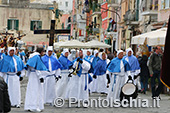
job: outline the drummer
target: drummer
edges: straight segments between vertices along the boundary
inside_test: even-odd
[[[129,64],[126,60],[122,59],[123,57],[123,51],[121,50],[120,49],[117,53],[117,57],[112,60],[108,65],[107,72],[105,72],[109,75],[111,75],[111,82],[109,86],[109,90],[107,98],[109,99],[111,98],[116,99],[120,99],[120,96],[121,88],[125,83],[128,77],[130,78],[128,79],[132,79],[130,75],[129,77],[130,73],[130,68]]]

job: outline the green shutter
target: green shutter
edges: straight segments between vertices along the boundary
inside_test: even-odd
[[[42,21],[39,21],[38,23],[39,27],[37,28],[42,29]]]
[[[55,14],[55,16],[58,20],[59,16],[59,9],[56,9]]]
[[[62,29],[64,29],[64,23],[62,23]]]
[[[32,25],[34,25],[34,21],[31,21],[30,26],[30,30],[34,30],[34,26]]]
[[[15,28],[18,32],[19,28],[19,20],[16,20],[16,24]]]
[[[9,18],[7,22],[8,30],[12,29],[11,28],[11,20]]]

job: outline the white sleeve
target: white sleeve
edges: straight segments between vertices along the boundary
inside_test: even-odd
[[[137,75],[142,71],[139,69],[135,71],[135,75]]]
[[[90,65],[87,61],[83,60],[82,67],[82,69],[86,71],[90,70],[91,66]]]
[[[24,77],[25,73],[25,72],[24,68],[21,72],[21,77]]]
[[[59,69],[55,71],[56,78],[57,77],[61,75],[61,69],[59,67]]]
[[[0,76],[3,77],[4,75],[4,73],[0,72]]]

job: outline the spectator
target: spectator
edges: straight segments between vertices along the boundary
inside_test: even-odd
[[[4,113],[12,111],[11,110],[11,104],[9,99],[8,90],[7,84],[5,82],[1,76],[0,77],[0,113]]]
[[[140,75],[141,89],[141,93],[147,94],[146,93],[146,92],[148,85],[149,71],[147,64],[148,57],[145,55],[143,55],[140,61],[140,63],[141,71],[139,75]]]
[[[161,98],[159,97],[161,96],[159,96],[163,88],[163,85],[161,81],[160,80],[160,73],[162,61],[162,54],[160,54],[161,52],[161,48],[160,46],[156,46],[155,51],[153,54],[151,54],[149,62],[149,69],[151,80],[152,94],[152,98],[155,99],[157,97]],[[157,89],[155,86],[155,81],[157,77],[159,83]]]
[[[107,59],[112,60],[114,58],[114,54],[109,51],[111,50],[107,50]]]

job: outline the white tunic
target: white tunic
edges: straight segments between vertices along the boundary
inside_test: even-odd
[[[27,89],[26,91],[25,104],[24,109],[27,110],[34,110],[38,109],[43,110],[44,108],[43,91],[44,87],[43,89],[43,83],[40,83],[40,78],[43,78],[42,72],[39,71],[34,69],[33,67],[28,67],[27,73],[28,79]]]
[[[66,89],[67,90],[69,79],[68,74],[69,76],[69,70],[68,69],[64,70],[61,70],[61,80],[60,78],[56,84],[56,98],[60,97],[64,99],[65,99],[67,93]]]
[[[52,71],[51,61],[49,58],[49,67],[50,75],[46,75],[44,86],[44,103],[52,103],[56,97],[56,94],[55,91],[56,93],[55,89],[56,91],[55,85],[56,87],[56,82],[55,77],[58,77],[61,73],[60,69]]]

